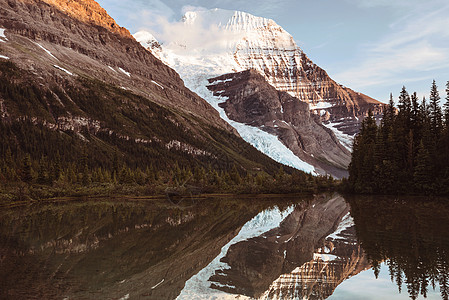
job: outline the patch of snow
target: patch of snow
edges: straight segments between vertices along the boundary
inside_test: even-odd
[[[120,67],[118,69],[123,73],[129,77],[131,77],[131,74]]]
[[[321,261],[327,262],[332,261],[338,259],[338,256],[329,254],[318,253],[314,253],[313,256],[313,260],[323,260]]]
[[[153,80],[151,82],[156,85],[163,89],[165,88],[160,84]]]
[[[293,211],[294,206],[291,206],[281,212],[278,207],[261,212],[243,226],[237,235],[227,244],[222,248],[220,254],[204,268],[186,282],[184,288],[176,299],[216,299],[235,298],[235,295],[230,295],[218,290],[210,288],[208,280],[214,275],[216,270],[222,270],[230,268],[226,263],[220,261],[227,253],[230,246],[239,242],[247,240],[251,238],[256,237],[274,228],[278,227],[283,220]],[[240,295],[241,299],[250,299],[248,298],[244,298]]]
[[[5,29],[1,28],[0,29],[0,42],[4,42],[8,41],[8,40],[5,34]]]
[[[323,122],[323,125],[332,130],[337,138],[340,142],[348,151],[352,152],[352,148],[354,140],[354,136],[346,134],[341,131],[335,126],[339,124],[340,123],[330,123],[324,124]]]
[[[338,239],[339,237],[338,235],[345,230],[353,226],[354,226],[354,221],[349,212],[342,218],[335,232],[327,236],[326,239]]]
[[[41,45],[37,43],[35,44],[37,45],[49,55],[53,58],[57,60],[58,60],[52,53]]]
[[[213,282],[216,286],[220,287],[225,288],[235,289],[237,287],[229,285],[220,283],[218,282]]]
[[[151,289],[155,289],[156,288],[166,280],[164,279],[161,280],[161,281],[152,287],[151,288]]]
[[[333,106],[331,103],[326,102],[323,100],[320,101],[316,103],[309,103],[309,108],[310,110],[314,110],[330,108]]]
[[[130,294],[126,294],[126,295],[119,299],[120,300],[126,300],[130,298]]]
[[[216,80],[211,83],[216,84],[230,82],[234,79],[231,78],[227,78],[229,79],[221,80]]]
[[[0,55],[0,58],[3,59],[8,59],[6,60],[10,59],[10,58],[6,56]]]
[[[113,67],[109,66],[108,67],[108,68],[117,73],[117,72]]]
[[[68,74],[72,76],[74,75],[74,74],[67,70],[57,65],[53,65],[54,67],[62,71],[63,71]]]

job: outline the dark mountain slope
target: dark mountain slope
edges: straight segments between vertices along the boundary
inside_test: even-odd
[[[160,169],[169,168],[177,164],[184,166],[212,166],[218,169],[229,169],[236,164],[240,170],[263,170],[273,173],[279,169],[280,165],[259,152],[241,139],[229,125],[219,118],[218,114],[208,103],[186,88],[176,72],[162,63],[137,43],[124,29],[120,29],[94,1],[37,1],[0,0],[0,28],[4,28],[6,37],[0,44],[0,65],[0,123],[1,155],[6,164],[10,152],[14,161],[21,161],[26,153],[30,154],[34,164],[43,156],[53,159],[60,159],[64,166],[86,160],[89,167],[115,168],[123,163],[128,166],[144,168],[150,164]],[[83,7],[78,16],[77,7]]]

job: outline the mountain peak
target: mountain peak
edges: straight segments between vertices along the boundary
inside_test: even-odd
[[[235,11],[216,8],[208,10],[203,10],[189,11],[185,13],[181,20],[184,23],[188,25],[200,25],[205,28],[209,28],[212,26],[216,26],[219,28],[231,31],[243,31],[247,32],[261,30],[266,30],[271,27],[276,29],[280,32],[288,34],[282,27],[277,24],[274,20],[256,16],[242,11]]]
[[[102,8],[96,1],[92,0],[43,0],[45,2],[53,6],[72,17],[76,19],[85,23],[88,23],[103,27],[114,33],[127,37],[132,38],[130,32],[125,28],[119,26],[111,16],[109,16],[105,9]]]

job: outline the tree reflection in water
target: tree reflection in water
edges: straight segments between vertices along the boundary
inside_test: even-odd
[[[389,197],[362,197],[358,196],[346,198],[351,206],[351,215],[353,216],[359,241],[373,266],[376,278],[379,274],[381,262],[387,261],[391,278],[398,285],[400,293],[403,282],[407,287],[411,299],[417,299],[420,294],[426,298],[429,288],[435,289],[438,284],[443,299],[449,299],[449,285],[448,281],[449,273],[449,203],[448,199],[399,198],[393,199]]]

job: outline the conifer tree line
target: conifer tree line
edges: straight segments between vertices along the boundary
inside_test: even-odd
[[[410,95],[404,86],[400,93],[397,107],[395,107],[392,95],[383,116],[381,123],[377,126],[371,111],[363,121],[359,134],[355,137],[352,158],[349,168],[348,188],[351,192],[374,194],[426,194],[445,195],[449,194],[449,81],[447,82],[445,103],[441,106],[441,100],[435,80],[434,80],[431,87],[429,101],[424,98],[419,101],[416,92]]]
[[[95,137],[83,132],[92,142],[86,143],[75,137],[75,133],[65,132],[74,136],[65,141],[66,136],[28,122],[15,122],[9,125],[0,122],[0,202],[33,199],[41,199],[65,196],[126,195],[146,195],[165,194],[167,188],[184,188],[204,193],[268,193],[315,192],[319,190],[326,190],[335,186],[334,178],[327,176],[316,176],[286,167],[267,171],[259,170],[247,170],[237,163],[222,158],[217,160],[201,161],[181,151],[173,149],[149,148],[153,153],[146,151],[147,147],[127,141],[115,140],[116,150],[109,152],[94,145]],[[140,152],[138,147],[144,147]]]

